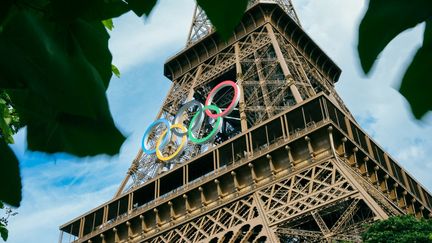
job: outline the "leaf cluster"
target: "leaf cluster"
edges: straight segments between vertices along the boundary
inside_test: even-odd
[[[0,148],[0,183],[5,186],[0,187],[0,199],[13,206],[19,206],[21,198],[21,182],[17,158],[7,144],[13,142],[12,136],[20,126],[27,126],[27,139],[28,149],[50,153],[65,152],[80,156],[90,156],[100,154],[116,155],[125,138],[115,125],[109,110],[106,92],[113,73],[119,78],[120,72],[112,63],[112,56],[108,48],[109,35],[107,29],[113,29],[112,19],[132,10],[139,17],[148,16],[158,1],[156,0],[5,0],[0,2],[0,89],[3,95],[0,99],[0,127],[1,133]],[[233,2],[229,1],[199,0],[200,4],[223,37],[227,37],[241,18],[248,1],[242,0]]]
[[[8,219],[12,216],[14,216],[18,214],[18,213],[13,211],[11,208],[7,207],[6,208],[4,204],[1,200],[0,202],[0,210],[5,210],[5,215],[0,218],[0,237],[4,240],[2,241],[6,241],[8,237],[8,233],[9,233],[6,227],[7,227],[8,223]]]
[[[417,219],[410,215],[405,215],[401,216],[395,216],[385,220],[378,221],[370,225],[367,230],[362,236],[364,242],[369,243],[423,243],[427,243],[432,242],[432,221],[424,219]]]

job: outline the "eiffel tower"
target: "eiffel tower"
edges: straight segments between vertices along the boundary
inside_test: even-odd
[[[165,162],[155,155],[139,151],[117,193],[113,199],[61,226],[59,243],[72,242],[81,243],[190,242],[361,242],[361,235],[366,224],[395,215],[408,214],[426,218],[432,217],[432,198],[429,192],[409,174],[369,136],[363,131],[333,88],[341,73],[340,69],[303,30],[290,0],[255,0],[250,2],[241,22],[228,40],[222,40],[209,22],[203,10],[196,8],[186,48],[165,63],[164,73],[173,83],[156,118],[191,124],[190,118],[198,110],[193,106],[185,107],[178,121],[176,114],[190,100],[203,103],[215,87],[225,80],[233,80],[237,85],[239,102],[229,115],[222,119],[218,133],[206,142],[183,144],[186,148],[174,158]],[[212,103],[220,107],[228,107],[236,96],[235,88],[225,87],[214,95]],[[160,124],[155,126],[144,145],[152,147],[159,146],[157,140],[168,128]],[[178,134],[162,148],[162,157],[180,149]],[[205,137],[217,122],[206,117],[207,123],[202,123],[198,135]]]

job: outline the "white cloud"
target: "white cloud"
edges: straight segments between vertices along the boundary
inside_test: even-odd
[[[161,53],[166,54],[166,49],[170,49],[173,53],[176,49],[179,50],[179,43],[186,43],[188,29],[191,23],[193,10],[194,6],[194,2],[189,0],[182,0],[170,1],[160,1],[152,12],[149,18],[144,20],[136,17],[132,12],[118,19],[114,20],[115,27],[112,33],[113,38],[110,44],[110,49],[112,50],[114,58],[114,63],[124,72],[140,64],[153,62],[154,57],[159,57]]]

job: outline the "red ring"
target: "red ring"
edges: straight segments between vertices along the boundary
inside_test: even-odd
[[[225,110],[225,111],[218,114],[212,114],[210,110],[206,110],[205,113],[211,118],[215,119],[219,117],[223,117],[229,114],[235,107],[239,101],[240,95],[239,87],[238,87],[236,83],[230,80],[225,80],[214,87],[209,93],[205,102],[205,106],[211,105],[211,103],[213,99],[215,94],[222,88],[228,85],[229,86],[233,87],[234,91],[234,95],[233,99],[229,105]]]

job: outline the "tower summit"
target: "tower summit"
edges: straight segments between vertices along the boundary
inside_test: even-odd
[[[61,226],[60,242],[90,242],[94,243],[125,242],[325,242],[346,240],[358,242],[365,224],[394,215],[407,214],[428,218],[432,216],[432,198],[427,190],[418,183],[361,129],[333,88],[342,71],[302,29],[290,0],[270,1],[251,1],[245,15],[228,40],[222,40],[214,32],[203,11],[196,8],[186,48],[165,63],[164,73],[173,83],[154,122],[147,129],[143,137],[142,147],[113,199]]]

